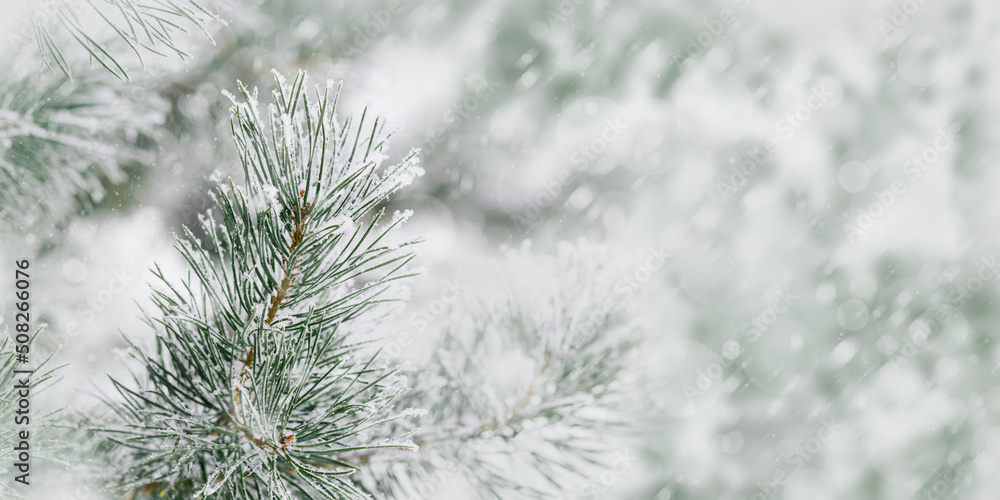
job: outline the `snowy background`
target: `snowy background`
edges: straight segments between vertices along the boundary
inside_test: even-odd
[[[99,202],[80,208],[70,202],[46,216],[23,216],[32,208],[13,196],[3,200],[2,262],[31,257],[35,271],[33,308],[48,324],[38,343],[65,366],[61,380],[36,404],[88,408],[108,386],[106,374],[123,375],[121,332],[140,339],[149,332],[140,319],[154,262],[173,276],[184,272],[172,238],[208,208],[213,179],[242,174],[230,134],[224,89],[234,90],[236,79],[269,91],[272,67],[286,74],[305,67],[313,83],[342,80],[341,109],[358,114],[365,108],[389,120],[395,157],[419,146],[425,175],[391,201],[390,209],[413,209],[406,233],[425,238],[417,260],[426,272],[411,282],[411,300],[400,316],[400,330],[417,315],[434,316],[454,290],[492,289],[489,270],[506,246],[554,255],[561,241],[606,244],[616,275],[610,290],[648,338],[639,358],[641,405],[618,465],[574,486],[567,499],[992,499],[1000,484],[1000,346],[994,348],[1000,263],[997,149],[1000,111],[1000,5],[988,0],[802,1],[549,0],[533,2],[418,0],[355,2],[288,1],[208,3],[229,25],[210,27],[215,45],[197,31],[184,39],[190,59],[146,57],[146,68],[125,56],[133,81],[113,84],[121,110],[108,133],[135,147],[111,159],[116,172],[102,177]],[[19,52],[18,24],[6,18],[3,54],[14,65],[48,71]],[[52,474],[36,498],[84,498],[66,474]],[[429,348],[432,333],[395,338],[400,359]],[[4,321],[12,321],[12,302],[0,299]],[[19,94],[8,91],[3,105],[10,110]],[[11,126],[0,114],[0,140]]]

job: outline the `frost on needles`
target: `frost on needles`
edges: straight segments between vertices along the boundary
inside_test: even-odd
[[[363,485],[387,499],[479,498],[484,499],[540,499],[603,498],[611,485],[635,474],[637,461],[630,451],[636,419],[648,398],[636,370],[642,334],[637,321],[626,312],[627,303],[612,294],[621,274],[610,262],[608,247],[581,242],[560,244],[556,255],[534,254],[528,245],[504,251],[503,257],[483,282],[490,284],[461,295],[427,332],[434,340],[428,353],[410,355],[406,370],[411,389],[394,402],[397,408],[426,407],[429,413],[419,420],[419,430],[407,419],[391,423],[388,436],[413,428],[412,440],[420,446],[419,453],[375,453],[359,477]]]
[[[147,314],[147,321],[155,331],[155,347],[132,349],[142,366],[132,382],[114,381],[120,396],[110,403],[112,419],[100,430],[117,444],[111,447],[119,471],[112,483],[128,498],[367,498],[350,477],[377,450],[414,448],[405,432],[375,441],[365,438],[416,412],[390,411],[405,383],[401,377],[369,355],[354,334],[370,330],[381,314],[380,304],[392,299],[392,282],[408,276],[405,265],[414,257],[408,244],[390,243],[385,236],[406,217],[383,221],[382,201],[421,174],[414,150],[396,165],[382,165],[387,136],[379,119],[338,122],[335,117],[337,92],[331,84],[316,88],[314,98],[302,71],[289,83],[275,71],[274,103],[261,111],[256,93],[239,84],[240,97],[232,96],[232,130],[246,178],[240,187],[231,180],[216,191],[217,210],[201,218],[202,242],[186,227],[176,246],[191,270],[185,279],[166,278],[157,266],[154,273],[161,282],[152,292],[156,311]]]

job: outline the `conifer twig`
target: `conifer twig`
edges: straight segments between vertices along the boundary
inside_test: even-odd
[[[415,448],[404,431],[374,441],[363,436],[418,413],[411,410],[392,411],[392,403],[404,386],[394,370],[378,364],[375,357],[357,358],[363,346],[352,335],[371,329],[394,281],[409,276],[402,271],[413,256],[408,243],[390,245],[385,236],[405,219],[405,213],[384,225],[378,203],[420,174],[414,151],[397,164],[383,168],[385,137],[379,120],[340,124],[335,119],[336,98],[330,99],[331,83],[309,99],[303,72],[290,83],[277,73],[273,104],[268,109],[268,124],[262,120],[256,93],[240,85],[242,100],[233,96],[232,130],[244,169],[244,185],[222,184],[216,194],[221,225],[210,212],[201,221],[211,244],[203,244],[187,230],[176,246],[193,272],[189,279],[175,281],[154,270],[164,288],[152,293],[158,312],[147,320],[156,331],[155,349],[134,349],[143,368],[132,383],[115,381],[119,401],[109,400],[112,415],[100,431],[119,447],[111,452],[127,467],[113,480],[115,487],[137,499],[162,495],[221,499],[300,498],[367,498],[349,475],[364,464],[348,461],[356,452]]]

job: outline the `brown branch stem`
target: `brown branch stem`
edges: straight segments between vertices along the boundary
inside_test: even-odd
[[[294,227],[292,233],[292,238],[289,248],[289,253],[284,262],[282,268],[284,276],[277,288],[272,298],[265,321],[269,326],[273,321],[275,316],[284,301],[293,288],[292,281],[296,277],[295,271],[298,265],[298,257],[292,258],[301,243],[305,235],[306,223],[310,208],[310,204],[307,203],[301,210],[299,217],[296,218]]]

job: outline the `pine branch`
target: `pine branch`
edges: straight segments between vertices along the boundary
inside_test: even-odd
[[[607,257],[579,247],[565,250],[557,257],[535,258],[526,253],[511,254],[501,273],[506,276],[524,273],[528,281],[511,286],[498,297],[468,298],[442,319],[442,334],[427,362],[416,364],[409,372],[413,389],[398,399],[400,407],[419,406],[429,410],[412,439],[421,447],[416,455],[374,456],[368,471],[362,477],[365,488],[383,498],[435,497],[429,493],[464,479],[479,498],[563,498],[581,490],[587,479],[609,470],[628,434],[629,409],[637,402],[629,362],[639,340],[634,326],[624,318],[625,304],[612,298],[608,270],[599,264]],[[412,430],[404,421],[399,427]]]
[[[165,52],[171,52],[183,59],[189,56],[178,46],[176,34],[188,32],[184,25],[192,25],[201,31],[211,40],[208,27],[211,22],[226,23],[194,0],[43,0],[31,2],[25,9],[30,26],[43,60],[50,70],[62,72],[67,78],[73,78],[71,58],[67,58],[62,41],[66,36],[84,50],[90,59],[118,78],[128,81],[129,75],[113,49],[109,48],[102,32],[94,26],[106,27],[143,63],[143,53],[165,56]],[[52,32],[58,26],[59,32]]]
[[[122,80],[129,77],[112,49],[104,47],[101,25],[108,27],[141,59],[144,52],[161,54],[163,48],[185,56],[176,43],[175,34],[185,31],[184,24],[191,23],[204,31],[215,16],[194,2],[117,0],[45,0],[21,5],[44,62],[62,75],[37,71],[37,54],[28,51],[11,54],[4,62],[8,68],[0,82],[0,195],[10,203],[0,214],[2,225],[29,226],[40,217],[60,218],[71,212],[94,205],[103,198],[107,184],[117,184],[126,178],[122,166],[145,165],[152,162],[149,150],[158,120],[163,118],[163,99],[138,87],[125,87],[119,82],[80,68],[76,60],[90,58]],[[66,38],[85,48],[86,57],[64,53]]]
[[[70,212],[91,206],[103,199],[106,183],[120,183],[126,177],[121,165],[144,165],[150,162],[149,144],[157,121],[162,115],[162,102],[143,92],[129,92],[118,82],[109,82],[90,74],[80,74],[75,81],[45,72],[25,72],[18,68],[0,77],[0,196],[9,203],[0,220],[15,226],[29,226],[41,216],[59,218]],[[6,61],[14,67],[20,61]]]
[[[108,402],[116,418],[100,430],[118,445],[126,473],[116,479],[116,487],[133,498],[184,497],[239,499],[274,498],[367,498],[348,476],[362,465],[349,461],[354,454],[389,449],[414,449],[407,432],[379,434],[385,438],[375,441],[362,437],[415,414],[411,411],[392,411],[403,381],[374,357],[356,359],[365,346],[352,338],[371,329],[381,315],[379,305],[391,299],[392,282],[407,276],[403,270],[413,256],[406,243],[397,246],[382,240],[405,219],[405,214],[383,224],[380,203],[419,174],[414,151],[395,166],[382,167],[386,137],[380,120],[338,123],[335,119],[336,97],[330,99],[331,83],[308,98],[304,72],[289,84],[275,72],[277,84],[265,123],[261,118],[256,94],[240,85],[241,99],[232,96],[232,130],[245,174],[244,186],[220,185],[216,195],[220,224],[210,212],[200,223],[209,241],[203,244],[187,230],[176,246],[192,270],[187,279],[171,281],[158,268],[154,271],[164,288],[152,292],[158,312],[147,319],[156,332],[155,349],[133,349],[144,368],[131,384],[115,381],[120,402]]]
[[[21,440],[18,433],[29,430],[29,449],[32,465],[44,460],[65,465],[56,457],[66,444],[54,436],[66,426],[62,412],[56,411],[45,413],[36,406],[26,416],[28,420],[26,425],[13,425],[20,398],[18,383],[27,376],[14,371],[26,367],[17,363],[11,339],[4,330],[0,344],[0,406],[0,421],[5,422],[0,428],[0,460],[8,467],[13,463],[18,452],[15,448]],[[33,373],[27,375],[29,382],[28,396],[34,405],[39,400],[39,394],[43,394],[55,381],[59,368],[49,368],[50,357],[33,368]],[[0,498],[22,499],[18,489],[13,488],[13,477],[20,473],[8,469],[7,478],[0,482]],[[38,332],[27,345],[33,345]]]

